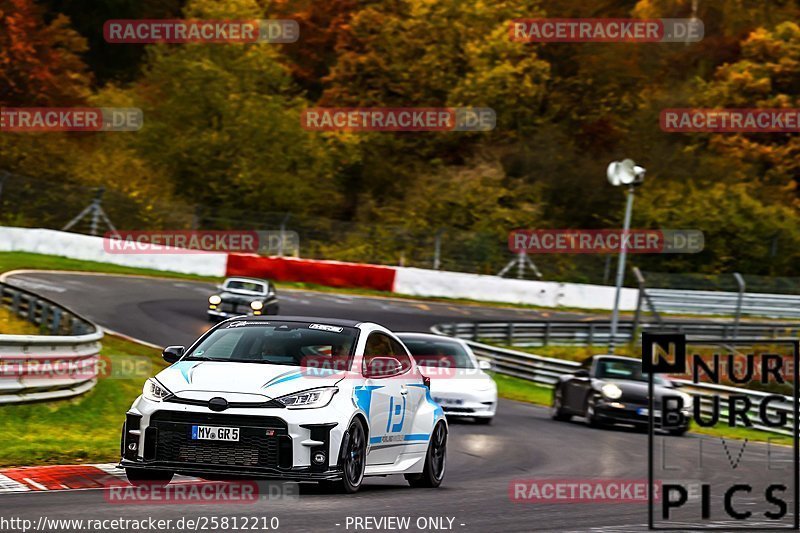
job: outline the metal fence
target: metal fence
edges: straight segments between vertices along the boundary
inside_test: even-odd
[[[798,289],[791,282],[794,278],[774,278],[774,283],[768,283],[769,278],[735,273],[710,277],[694,274],[644,273],[637,268],[633,268],[632,272],[637,282],[640,295],[638,308],[647,308],[660,320],[661,313],[734,316],[734,322],[739,322],[742,316],[778,318],[800,318],[800,294],[793,294],[789,292],[791,288]],[[753,289],[759,292],[747,292],[748,288]],[[681,284],[683,288],[673,288]],[[776,292],[767,292],[772,288]],[[716,290],[701,290],[710,288]]]
[[[0,404],[59,399],[71,397],[87,392],[97,383],[97,366],[103,333],[98,326],[54,302],[23,289],[0,282],[0,306],[10,310],[15,315],[38,327],[39,335],[0,335]]]
[[[608,345],[611,338],[610,320],[603,319],[602,320],[549,320],[518,322],[464,322],[440,324],[436,327],[444,334],[474,341],[481,341],[508,346],[535,347],[553,345],[581,346]],[[622,344],[635,341],[638,337],[638,332],[652,330],[669,333],[683,333],[695,339],[717,339],[752,338],[775,339],[800,336],[800,323],[762,323],[748,322],[737,324],[726,321],[710,321],[702,322],[685,320],[667,321],[660,323],[638,323],[634,320],[619,321],[615,344]]]
[[[573,373],[580,366],[577,362],[551,358],[490,345],[472,340],[472,328],[453,328],[451,324],[440,324],[432,328],[433,333],[455,336],[466,341],[479,359],[490,361],[495,372],[525,380],[547,387],[553,387],[561,376]],[[752,407],[748,413],[752,420],[759,420],[759,407],[761,402],[769,393],[707,383],[695,383],[685,380],[673,380],[681,385],[681,390],[695,397],[695,401],[700,401],[702,397],[714,394],[726,398],[731,394],[746,395],[751,401]],[[787,421],[780,427],[770,427],[754,422],[753,427],[760,430],[777,434],[791,436],[793,425],[793,397],[783,396],[782,402],[772,402],[767,412],[770,417],[785,416]],[[710,404],[701,401],[701,413],[707,417],[711,415]]]
[[[661,289],[648,288],[646,291],[658,311],[664,313],[675,313],[713,315],[736,315],[781,318],[800,318],[800,296],[794,295],[745,293],[741,295],[731,292]]]

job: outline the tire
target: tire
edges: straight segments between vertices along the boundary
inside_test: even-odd
[[[551,418],[556,421],[569,421],[572,417],[572,416],[563,412],[563,392],[560,386],[554,390],[553,395],[551,410]]]
[[[406,474],[405,478],[412,487],[419,488],[436,488],[440,486],[444,478],[446,467],[447,430],[443,422],[439,422],[434,429],[429,444],[425,459],[425,465],[422,474]]]
[[[590,427],[597,428],[601,428],[606,426],[606,424],[598,419],[595,412],[595,406],[597,401],[599,397],[597,394],[591,394],[587,400],[584,415],[587,423]]]
[[[480,425],[491,425],[493,420],[493,417],[476,417],[478,418],[474,418],[474,420],[475,424]]]
[[[169,484],[175,473],[167,471],[145,469],[133,468],[126,468],[125,470],[127,479],[131,485],[136,486],[146,486],[146,485],[163,487]]]
[[[322,481],[318,484],[324,490],[330,492],[351,494],[357,492],[362,484],[366,465],[366,433],[363,425],[358,419],[354,419],[348,428],[347,437],[343,442],[343,446],[347,446],[346,450],[343,450],[342,469],[343,476],[341,480],[333,481]]]

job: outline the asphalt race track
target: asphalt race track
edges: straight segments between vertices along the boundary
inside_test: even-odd
[[[348,517],[411,517],[410,531],[417,531],[417,517],[453,517],[451,530],[470,532],[545,531],[644,531],[647,523],[646,503],[512,503],[508,490],[513,479],[568,479],[647,480],[647,436],[627,429],[590,429],[579,418],[569,423],[551,421],[545,408],[502,400],[493,426],[479,426],[466,422],[451,424],[446,480],[440,489],[411,489],[400,476],[367,479],[361,491],[353,496],[331,495],[305,491],[298,499],[262,501],[249,505],[113,505],[105,501],[101,490],[68,491],[0,495],[0,516],[36,519],[43,515],[52,518],[173,518],[205,516],[277,516],[280,520],[279,531],[376,531],[347,525]],[[32,290],[66,305],[111,330],[158,344],[187,344],[209,326],[204,317],[206,299],[213,287],[204,283],[132,277],[30,273],[10,277],[7,282]],[[529,319],[542,313],[534,311],[340,295],[303,291],[281,291],[281,313],[375,320],[395,330],[426,330],[434,323],[452,320],[487,319]],[[731,453],[739,454],[740,443],[728,443],[733,452],[722,446],[720,440],[692,435],[684,437],[659,437],[656,442],[669,450],[670,457],[695,458],[703,442],[702,463],[676,474],[673,479],[713,480],[715,487],[744,479],[755,486],[774,481],[777,471],[768,469],[765,445],[748,443],[736,468],[731,467]],[[723,496],[716,490],[712,495],[712,517],[719,526],[741,527],[721,514]],[[789,465],[790,449],[772,446],[770,464]],[[740,497],[741,505],[760,514],[764,508],[762,495],[754,493],[755,503]],[[791,501],[791,472],[785,471],[785,482],[790,488],[784,498]]]

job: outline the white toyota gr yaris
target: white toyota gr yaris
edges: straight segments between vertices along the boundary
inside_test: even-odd
[[[329,488],[348,493],[357,492],[365,476],[403,475],[413,487],[438,487],[445,474],[448,427],[441,408],[431,397],[428,378],[422,375],[404,345],[386,328],[373,323],[318,318],[278,317],[232,317],[209,330],[187,349],[175,345],[164,349],[163,358],[173,364],[145,383],[144,390],[128,411],[122,433],[120,464],[131,483],[168,483],[176,473],[208,478],[239,477],[317,481]]]

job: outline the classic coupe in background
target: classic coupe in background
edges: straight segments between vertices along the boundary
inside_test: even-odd
[[[270,281],[261,279],[240,277],[232,277],[226,279],[222,285],[218,286],[218,291],[209,297],[207,314],[209,321],[216,322],[233,316],[248,315],[256,316],[265,315],[276,315],[279,311],[279,305],[275,287]]]

